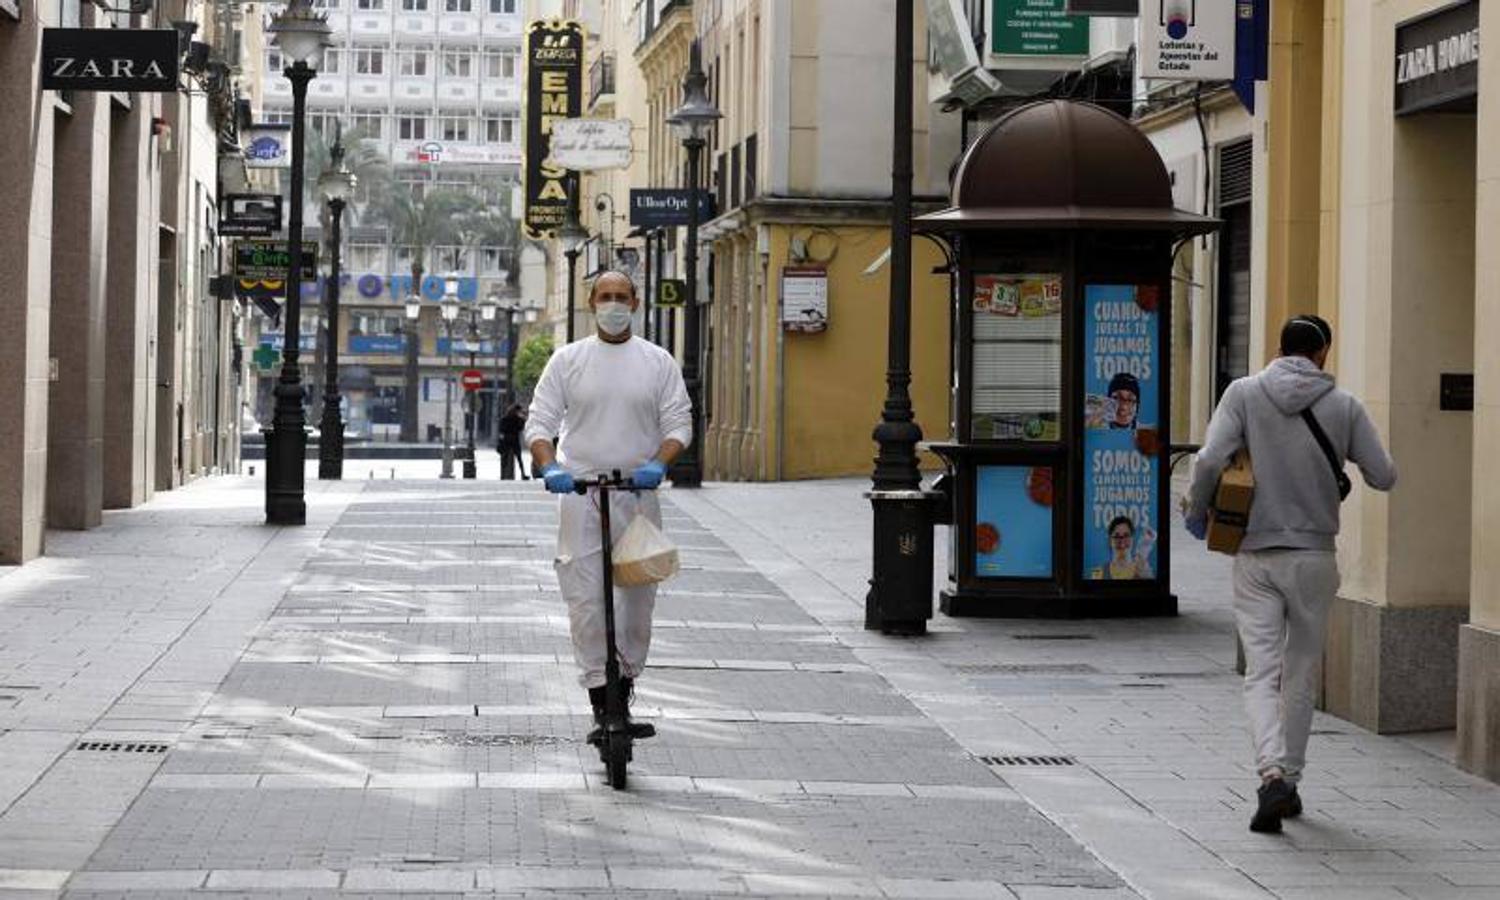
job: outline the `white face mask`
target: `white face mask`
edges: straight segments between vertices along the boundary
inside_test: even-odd
[[[628,331],[632,322],[632,311],[629,305],[621,302],[601,302],[596,305],[595,313],[596,321],[600,330],[612,337],[616,337]]]

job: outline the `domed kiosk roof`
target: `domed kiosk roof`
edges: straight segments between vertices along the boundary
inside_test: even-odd
[[[954,180],[951,208],[915,219],[917,229],[932,232],[980,229],[1050,228],[1065,229],[1097,228],[1166,231],[1189,234],[1213,231],[1218,220],[1175,209],[1168,172],[1151,142],[1127,120],[1097,105],[1053,99],[1025,105],[1003,116],[967,150]]]

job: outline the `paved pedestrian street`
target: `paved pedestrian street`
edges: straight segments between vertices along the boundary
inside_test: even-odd
[[[612,791],[585,734],[591,725],[551,564],[556,503],[533,484],[438,480],[309,482],[309,525],[297,530],[262,526],[262,482],[238,476],[206,479],[82,533],[50,533],[49,556],[0,577],[0,896],[175,897],[201,892],[256,897],[451,896],[472,893],[550,897],[842,896],[931,898],[1316,897],[1493,897],[1500,892],[1500,789],[1453,769],[1432,742],[1380,737],[1320,716],[1305,793],[1309,812],[1277,838],[1247,832],[1254,782],[1238,699],[1221,560],[1184,545],[1175,559],[1185,615],[1164,621],[1031,622],[934,619],[927,639],[889,639],[861,628],[870,528],[859,481],[724,486],[662,493],[667,529],[683,550],[684,572],[660,593],[650,667],[637,686],[636,715],[656,721],[659,736],[637,745],[627,792]]]

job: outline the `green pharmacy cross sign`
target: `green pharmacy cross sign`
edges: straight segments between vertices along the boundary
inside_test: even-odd
[[[254,360],[258,368],[262,371],[270,370],[278,361],[281,355],[279,351],[268,345],[261,345],[252,354]]]
[[[1087,56],[1089,52],[1089,17],[1066,14],[1066,0],[993,0],[991,27],[991,49],[993,54],[1019,56]]]

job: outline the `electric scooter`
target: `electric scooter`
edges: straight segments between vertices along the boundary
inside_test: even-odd
[[[597,746],[611,786],[618,790],[626,788],[627,765],[632,759],[632,745],[636,735],[643,738],[654,736],[654,727],[646,724],[634,725],[634,736],[628,720],[628,701],[621,675],[616,642],[612,546],[609,497],[612,490],[637,491],[631,479],[621,477],[620,471],[616,470],[610,475],[575,482],[575,492],[585,496],[589,488],[597,488],[601,518],[601,549],[605,611],[606,655],[605,671],[606,679],[605,717]]]

